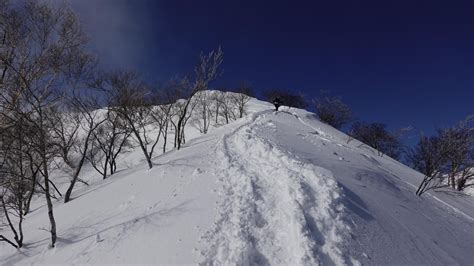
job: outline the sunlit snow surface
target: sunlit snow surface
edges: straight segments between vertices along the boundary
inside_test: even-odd
[[[312,113],[297,109],[284,107],[278,112],[274,112],[271,105],[253,99],[249,106],[249,115],[231,124],[214,129],[202,136],[191,124],[187,132],[188,143],[179,151],[173,150],[154,158],[155,167],[150,171],[142,160],[141,150],[137,149],[121,157],[122,170],[104,181],[89,168],[84,172],[83,178],[92,184],[88,187],[81,184],[73,193],[74,199],[68,203],[56,202],[55,209],[59,238],[56,248],[49,249],[48,222],[43,198],[36,198],[32,212],[25,219],[25,247],[18,251],[0,242],[0,264],[57,263],[107,263],[214,264],[331,265],[354,264],[385,265],[389,264],[420,265],[472,264],[474,260],[474,198],[447,190],[425,194],[421,198],[413,195],[422,175],[385,156],[380,158],[374,151],[354,140],[348,143],[346,135],[318,121]],[[55,180],[64,191],[68,182],[65,174],[57,170]]]

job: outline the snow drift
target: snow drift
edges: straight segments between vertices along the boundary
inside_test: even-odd
[[[148,171],[138,149],[127,154],[121,158],[122,169],[104,181],[91,170],[83,172],[83,178],[90,181],[92,185],[79,187],[70,203],[56,202],[55,209],[59,238],[56,248],[49,249],[48,223],[42,198],[35,199],[34,211],[25,219],[25,247],[18,251],[0,242],[0,263],[6,265],[21,263],[121,263],[201,264],[343,265],[362,264],[373,265],[400,264],[421,265],[471,264],[474,260],[474,199],[470,196],[448,191],[430,192],[419,198],[414,193],[422,175],[386,156],[380,157],[371,149],[354,140],[348,143],[346,135],[318,121],[314,114],[303,110],[284,108],[279,112],[274,112],[269,104],[254,99],[249,102],[249,115],[231,124],[212,130],[207,134],[200,136],[197,130],[190,127],[186,137],[196,136],[180,150],[173,150],[152,159],[155,167]],[[59,184],[63,177],[57,174]]]

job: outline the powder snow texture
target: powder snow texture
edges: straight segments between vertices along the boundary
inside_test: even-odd
[[[181,151],[172,150],[153,159],[155,167],[149,171],[138,148],[122,156],[120,172],[104,181],[88,167],[81,176],[92,184],[87,187],[81,184],[73,193],[74,199],[69,203],[55,202],[59,240],[54,250],[49,248],[48,222],[43,197],[35,198],[33,212],[25,218],[25,247],[20,252],[0,242],[0,264],[57,263],[79,264],[84,263],[132,263],[246,265],[254,264],[291,265],[358,265],[441,265],[452,264],[471,265],[474,260],[474,197],[449,190],[433,191],[418,198],[413,194],[423,175],[385,156],[381,157],[373,150],[355,140],[349,141],[346,135],[318,121],[314,114],[302,110],[283,107],[281,112],[273,112],[271,105],[252,99],[248,116],[230,124],[213,130],[202,137],[191,124],[186,134],[188,141]],[[63,192],[68,184],[64,174],[56,173],[55,179]]]
[[[205,254],[207,258],[206,263],[231,264],[276,264],[293,265],[329,262],[343,264],[345,260],[338,245],[346,228],[340,218],[339,213],[344,207],[336,202],[340,196],[338,187],[330,172],[302,162],[289,154],[282,151],[276,144],[269,141],[265,134],[259,133],[257,129],[270,129],[270,134],[274,129],[271,124],[262,123],[269,114],[266,112],[255,115],[253,121],[243,125],[224,137],[218,155],[223,158],[221,168],[223,187],[222,196],[226,200],[218,207],[221,212],[214,230],[208,237],[210,241],[209,249]]]

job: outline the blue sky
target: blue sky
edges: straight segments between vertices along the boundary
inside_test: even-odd
[[[199,53],[221,45],[225,53],[224,74],[214,85],[221,87],[234,87],[246,80],[257,92],[270,88],[283,88],[302,92],[310,98],[316,96],[320,90],[330,90],[352,106],[358,118],[368,121],[380,121],[394,128],[410,125],[429,134],[437,127],[449,125],[474,112],[474,15],[474,1],[301,1],[266,1],[168,0],[70,0],[91,36],[93,49],[100,53],[104,67],[137,69],[151,82],[159,84],[174,76],[191,71]]]

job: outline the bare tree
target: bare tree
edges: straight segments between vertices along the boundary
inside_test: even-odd
[[[206,103],[209,107],[208,108],[209,111],[207,115],[214,118],[214,125],[218,126],[223,123],[227,124],[236,119],[241,118],[246,114],[246,110],[247,104],[251,99],[250,95],[252,94],[251,89],[244,84],[240,87],[232,91],[226,91],[223,89],[212,91],[212,93],[208,94],[208,98]],[[206,120],[209,124],[210,124],[210,121]],[[204,121],[204,119],[200,118]]]
[[[197,93],[195,97],[197,113],[198,113],[198,117],[197,122],[199,130],[201,133],[206,134],[208,131],[211,124],[212,116],[212,100],[211,97],[213,96],[208,93],[202,91],[198,93]]]
[[[24,187],[27,187],[17,178],[13,178],[9,179],[2,177],[0,180],[0,205],[2,213],[5,218],[6,224],[0,223],[0,227],[8,227],[13,235],[14,240],[10,240],[9,238],[2,234],[0,234],[0,241],[6,242],[12,246],[16,248],[21,248],[23,245],[23,227],[24,213],[22,204],[24,199]],[[11,216],[15,216],[14,217],[17,221],[16,223]]]
[[[77,181],[80,180],[79,176],[86,160],[86,155],[89,149],[91,137],[96,128],[105,121],[105,117],[95,110],[100,107],[98,91],[93,90],[90,86],[93,80],[95,72],[95,58],[81,50],[76,50],[65,58],[65,64],[63,72],[64,77],[64,84],[69,89],[62,93],[63,97],[61,105],[62,109],[52,110],[49,116],[53,124],[58,126],[52,128],[54,141],[60,152],[61,157],[65,163],[71,170],[71,180],[64,197],[65,204],[70,201],[73,189]]]
[[[16,248],[21,248],[23,245],[23,229],[22,225],[24,217],[22,208],[18,208],[18,202],[21,202],[21,198],[17,198],[18,191],[13,191],[13,195],[9,195],[8,190],[2,187],[0,193],[0,197],[1,201],[0,203],[2,211],[6,221],[6,224],[0,224],[0,228],[3,227],[8,226],[13,235],[14,240],[9,239],[9,238],[2,234],[0,234],[0,242],[6,242],[12,246]],[[11,216],[13,215],[17,216],[18,222],[15,227],[15,222],[12,221]],[[3,186],[9,186],[4,184],[4,181],[2,180]]]
[[[178,120],[176,126],[176,133],[177,149],[180,149],[184,139],[184,129],[186,122],[190,116],[188,109],[192,101],[194,95],[200,91],[206,90],[210,82],[214,80],[218,76],[219,67],[223,61],[223,53],[220,47],[215,51],[211,51],[208,55],[201,54],[200,59],[198,64],[195,68],[194,78],[192,82],[191,82],[186,79],[182,82],[183,86],[189,91],[189,96],[185,99],[182,107],[179,113]]]
[[[156,121],[160,121],[161,127],[163,139],[162,152],[165,153],[167,148],[168,138],[168,134],[170,130],[170,126],[175,127],[176,125],[173,120],[173,119],[177,114],[179,108],[176,108],[177,102],[180,96],[181,91],[179,90],[180,86],[176,86],[176,83],[172,82],[167,86],[160,90],[159,98],[158,104],[158,106],[154,109],[153,118]],[[158,114],[154,114],[156,112]]]
[[[119,71],[109,75],[101,85],[109,94],[110,101],[109,105],[112,110],[117,113],[124,122],[138,143],[151,170],[153,166],[151,159],[160,136],[159,134],[154,138],[150,136],[149,128],[153,122],[152,117],[153,107],[149,98],[151,93],[150,88],[140,81],[137,74],[133,72],[127,72]],[[152,144],[151,148],[147,145]]]
[[[237,92],[230,95],[231,98],[234,106],[236,107],[237,111],[237,115],[240,119],[241,118],[246,114],[246,108],[247,104],[250,100],[252,95],[252,91],[250,87],[249,87],[244,83],[234,92]]]
[[[229,92],[222,92],[222,96],[220,98],[219,96],[220,102],[220,111],[219,115],[223,117],[226,124],[233,120],[236,120],[237,117],[236,112],[237,112],[236,107],[238,107],[234,104],[236,104],[235,100]]]
[[[467,180],[474,178],[474,129],[468,125],[472,121],[472,117],[469,117],[452,127],[438,130],[437,136],[431,137],[426,137],[422,136],[418,144],[412,151],[408,159],[414,167],[425,175],[416,192],[419,196],[430,189],[442,187],[446,185],[454,189],[461,190],[470,185]]]
[[[106,117],[96,110],[99,105],[95,100],[94,96],[88,95],[81,95],[75,94],[72,103],[77,113],[80,115],[79,123],[83,136],[77,140],[78,154],[78,162],[70,165],[74,169],[70,184],[64,196],[64,202],[66,203],[70,201],[72,192],[76,183],[79,179],[79,176],[86,160],[90,144],[94,133],[98,127],[106,121]]]
[[[165,153],[167,149],[168,137],[169,130],[170,128],[171,120],[174,115],[173,109],[174,110],[175,110],[174,105],[174,103],[170,103],[168,104],[162,105],[157,108],[160,108],[162,113],[164,117],[163,134],[163,139],[162,152]]]
[[[94,169],[102,175],[103,179],[107,178],[109,175],[113,175],[117,169],[117,158],[122,152],[124,147],[127,146],[131,132],[126,126],[121,117],[111,110],[107,110],[107,120],[93,132],[92,137],[91,147],[89,150],[87,158],[91,163]]]
[[[327,95],[324,95],[320,98],[312,100],[315,106],[316,112],[320,120],[332,126],[337,129],[339,129],[343,126],[348,123],[352,120],[352,112],[349,106],[344,103],[339,97],[335,97]]]
[[[214,125],[217,126],[219,125],[219,119],[221,107],[223,100],[223,99],[225,96],[224,92],[221,90],[217,90],[215,91],[214,91],[211,98],[212,98],[214,110],[213,112],[214,114],[214,118],[215,120]]]
[[[438,137],[427,137],[422,135],[419,142],[411,151],[408,156],[408,160],[414,168],[424,174],[424,177],[415,194],[419,196],[428,190],[442,186],[444,177],[442,173],[442,167],[446,161],[444,148],[441,141]]]
[[[0,131],[1,135],[0,148],[0,212],[5,219],[4,223],[0,222],[0,227],[7,227],[13,236],[13,241],[4,235],[0,235],[0,241],[6,242],[17,249],[23,246],[24,233],[23,235],[23,222],[29,208],[29,197],[34,191],[35,176],[37,172],[28,157],[28,144],[32,135],[31,129],[25,121],[20,119],[13,127],[3,128]]]
[[[402,151],[402,146],[397,136],[394,134],[386,130],[386,126],[381,123],[373,123],[358,122],[354,123],[350,132],[353,137],[373,148],[377,150],[379,156],[383,156],[385,154],[397,160],[399,159]]]
[[[44,191],[46,199],[50,224],[51,243],[54,247],[56,240],[56,223],[53,212],[50,188],[50,166],[55,154],[52,143],[51,130],[54,126],[48,118],[49,110],[57,106],[61,97],[60,88],[66,84],[68,69],[71,65],[71,59],[76,57],[85,46],[87,40],[73,12],[65,6],[53,7],[43,2],[30,1],[25,3],[21,3],[2,7],[1,24],[1,29],[3,45],[0,54],[0,63],[2,68],[2,92],[0,98],[1,105],[12,112],[3,112],[3,116],[8,116],[10,120],[24,119],[34,128],[35,136],[30,143],[30,151],[35,154],[34,158],[38,159],[39,172],[44,181]],[[10,116],[13,112],[16,116]]]
[[[181,99],[175,102],[173,106],[174,106],[174,112],[175,118],[171,122],[174,127],[175,131],[174,130],[175,136],[174,145],[176,148],[183,144],[185,144],[186,140],[185,135],[185,128],[188,122],[191,118],[197,104],[195,97],[192,97],[189,101]]]
[[[71,153],[73,152],[74,148],[78,141],[78,132],[80,128],[81,124],[80,114],[69,110],[55,110],[52,112],[50,112],[50,118],[53,122],[56,127],[52,128],[52,131],[54,142],[53,144],[57,147],[59,153],[64,163],[72,169],[75,168],[71,157]]]
[[[454,126],[440,131],[439,133],[439,137],[442,141],[446,152],[444,154],[446,158],[446,170],[448,178],[448,184],[454,189],[463,190],[466,185],[468,180],[474,177],[474,128],[468,126],[470,122],[474,121],[474,115],[463,120]]]

